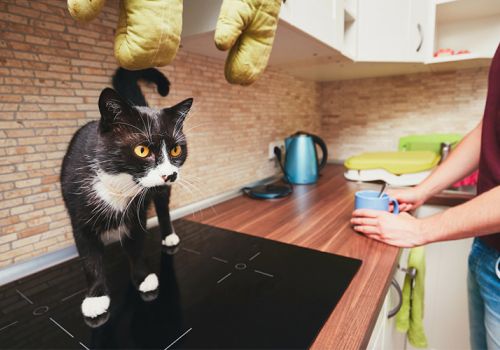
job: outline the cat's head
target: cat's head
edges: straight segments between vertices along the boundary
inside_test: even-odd
[[[133,106],[126,101],[113,89],[107,88],[101,92],[99,99],[99,106],[101,117],[99,124],[99,137],[96,157],[100,169],[111,174],[129,174],[138,185],[148,188],[171,184],[179,177],[179,170],[187,158],[187,145],[186,138],[183,132],[183,124],[193,102],[191,98],[187,99],[172,107],[158,110],[147,107]]]

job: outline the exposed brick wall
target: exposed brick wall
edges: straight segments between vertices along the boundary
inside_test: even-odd
[[[110,85],[110,78],[116,67],[113,55],[113,29],[117,20],[117,1],[109,1],[98,19],[86,24],[78,23],[67,14],[66,1],[52,0],[0,0],[0,267],[73,244],[71,228],[60,194],[59,177],[60,165],[69,140],[78,127],[98,117],[97,98],[102,88]],[[184,177],[194,183],[197,189],[178,186],[174,190],[172,207],[178,207],[271,175],[276,171],[267,158],[267,146],[270,141],[281,138],[299,129],[318,131],[320,126],[319,99],[319,85],[312,82],[305,82],[271,70],[252,86],[244,88],[227,84],[223,77],[223,62],[201,56],[180,52],[172,65],[162,69],[171,81],[171,94],[165,98],[159,97],[151,87],[144,87],[151,106],[168,106],[188,97],[195,97],[193,112],[186,124],[190,153],[183,172]]]
[[[486,96],[488,68],[478,68],[442,73],[427,73],[390,77],[321,83],[322,130],[329,147],[329,158],[343,161],[350,156],[363,152],[373,151],[396,150],[399,138],[410,134],[441,133],[455,132],[464,134],[472,129],[482,117]]]

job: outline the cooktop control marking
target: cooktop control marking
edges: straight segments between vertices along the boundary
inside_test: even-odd
[[[90,350],[88,347],[81,342],[78,343],[85,349],[88,350]]]
[[[221,283],[223,281],[231,275],[233,273],[229,273],[217,281],[217,284]]]
[[[18,323],[18,321],[15,321],[11,323],[1,328],[0,327],[0,332],[10,327],[11,326],[12,326]]]
[[[249,261],[251,261],[257,257],[262,253],[260,252],[258,252],[255,254],[250,258],[249,257]]]
[[[198,251],[186,248],[181,248],[184,250],[191,253],[199,255],[202,254]]]
[[[41,316],[47,313],[51,309],[46,304],[41,306],[37,306],[32,312],[32,316]],[[66,329],[59,323],[56,320],[49,316],[48,319],[60,329],[72,338],[75,339],[74,335]],[[19,290],[15,288],[15,290],[19,296],[30,304],[35,306],[35,303]],[[87,290],[87,287],[74,293],[60,300],[62,302]],[[18,323],[18,321],[15,321],[1,328],[0,327],[0,332]],[[86,350],[90,350],[86,345],[81,342],[78,343]]]
[[[40,316],[44,314],[49,311],[49,307],[47,306],[40,306],[33,310],[32,314],[35,316]]]
[[[86,288],[83,289],[78,291],[72,294],[61,299],[62,303],[63,302],[87,290]]]
[[[16,292],[24,299],[29,303],[32,305],[35,303],[32,301],[25,295],[17,289],[16,288]]]
[[[184,332],[184,333],[168,346],[163,350],[168,350],[170,348],[177,342],[192,330],[192,328],[189,328],[188,330]]]
[[[213,256],[212,259],[220,262],[227,263],[228,263],[228,261],[217,257]]]
[[[51,317],[49,317],[50,320],[62,330],[66,333],[71,337],[74,338],[74,336],[68,331],[63,327],[56,321]]]
[[[237,263],[234,267],[238,270],[242,270],[246,269],[247,265],[243,263]]]
[[[274,275],[258,270],[254,270],[254,272],[255,272],[262,275],[273,278],[274,276]]]

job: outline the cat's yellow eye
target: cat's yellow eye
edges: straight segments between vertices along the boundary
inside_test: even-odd
[[[148,147],[143,145],[139,145],[134,148],[134,153],[139,157],[143,158],[147,157],[150,153],[150,151]]]
[[[177,157],[181,155],[182,151],[181,147],[180,145],[176,145],[175,147],[170,150],[170,155],[173,157]]]

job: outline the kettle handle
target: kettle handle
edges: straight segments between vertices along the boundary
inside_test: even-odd
[[[320,171],[326,166],[328,158],[328,152],[327,147],[324,141],[319,137],[313,134],[307,134],[312,137],[314,143],[318,145],[321,148],[322,152],[322,158],[318,166],[318,171]]]

